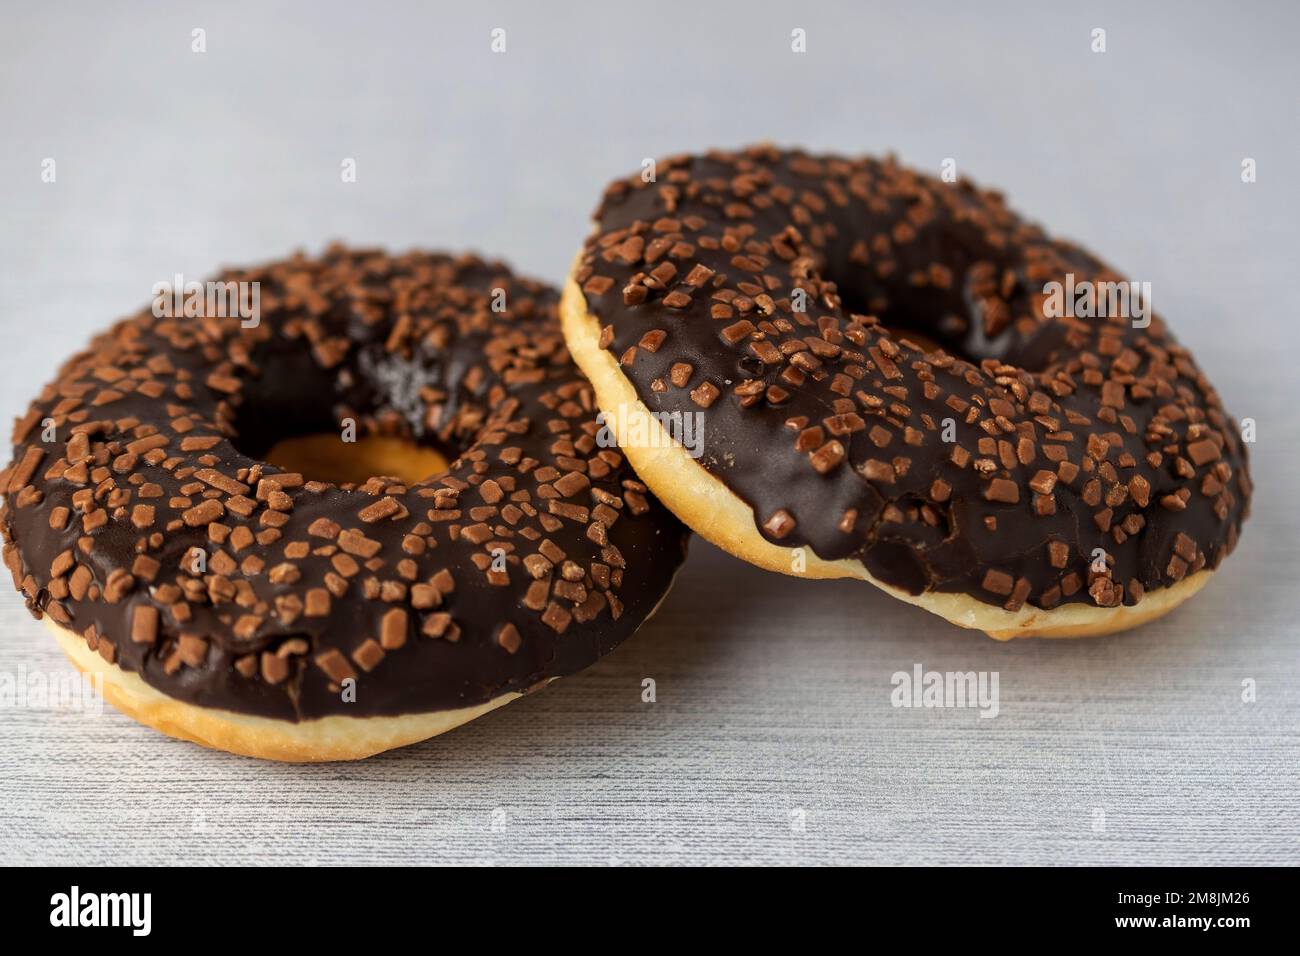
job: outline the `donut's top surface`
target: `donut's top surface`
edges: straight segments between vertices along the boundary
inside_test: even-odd
[[[808,546],[823,559],[857,558],[877,578],[915,594],[927,590],[963,592],[1010,610],[1078,601],[1114,606],[1218,563],[1232,549],[1251,494],[1243,442],[1202,371],[1156,316],[1148,318],[1120,276],[1077,246],[1053,238],[1008,210],[999,194],[918,174],[889,161],[820,157],[763,147],[740,152],[676,157],[608,187],[574,276],[602,330],[601,340],[651,411],[700,413],[705,428],[701,464],[750,505],[766,539],[789,547]]]
[[[221,276],[224,281],[258,284],[261,320],[143,313],[118,323],[70,360],[14,427],[14,463],[0,475],[7,564],[31,609],[81,633],[108,658],[169,695],[199,705],[288,719],[405,714],[471,706],[579,670],[631,634],[666,592],[684,554],[686,531],[639,483],[596,420],[591,388],[570,360],[559,330],[554,291],[480,259],[415,253],[396,257],[335,247],[319,259],[302,258]],[[256,457],[279,437],[340,429],[349,417],[360,431],[399,434],[434,445],[455,459],[447,472],[410,486],[379,477],[361,486],[338,486],[279,471]]]

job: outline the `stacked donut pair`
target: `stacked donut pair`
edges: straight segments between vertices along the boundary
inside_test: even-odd
[[[120,710],[172,735],[237,753],[286,760],[354,759],[435,735],[586,666],[634,632],[662,601],[685,554],[688,529],[761,568],[811,577],[858,577],[959,624],[1000,637],[1104,634],[1162,615],[1200,588],[1234,545],[1251,494],[1243,444],[1208,381],[1158,317],[1051,308],[1046,288],[1068,276],[1073,288],[1110,289],[1123,279],[1091,255],[1019,219],[996,194],[929,178],[891,162],[761,149],[674,158],[608,189],[562,295],[475,257],[342,249],[221,276],[260,289],[260,317],[137,315],[118,323],[69,360],[14,427],[14,461],[0,476],[4,560],[33,615],[49,620],[63,649]],[[272,450],[285,439],[339,432],[340,423],[413,455],[437,451],[449,461],[398,468],[392,455],[359,462],[364,479],[345,481],[286,467]],[[670,426],[690,419],[701,441],[685,444]]]

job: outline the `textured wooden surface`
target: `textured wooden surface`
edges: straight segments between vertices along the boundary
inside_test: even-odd
[[[296,767],[262,764],[168,740],[117,715],[0,706],[0,863],[547,862],[1300,863],[1300,664],[1297,652],[1297,452],[1296,161],[1294,9],[1099,6],[1069,13],[881,10],[748,4],[743,20],[696,5],[693,31],[593,4],[585,18],[549,18],[536,4],[454,14],[378,5],[303,14],[237,6],[66,10],[36,3],[7,10],[0,36],[0,321],[0,416],[10,418],[93,329],[147,301],[152,283],[339,237],[394,246],[470,246],[506,256],[528,272],[560,279],[604,180],[660,153],[764,137],[850,151],[895,148],[905,160],[934,170],[946,156],[1057,230],[1085,241],[1153,287],[1156,306],[1200,357],[1234,415],[1257,420],[1255,507],[1240,548],[1201,596],[1169,618],[1133,634],[1084,642],[999,644],[950,627],[862,585],[777,579],[699,544],[657,619],[603,663],[443,738],[354,765]],[[937,671],[998,671],[999,715],[891,707],[891,675],[919,664]],[[68,666],[5,583],[0,590],[0,675],[64,676]],[[508,53],[492,59],[487,31],[507,27]],[[1087,52],[1091,27],[1108,28],[1108,53]],[[809,53],[788,53],[791,28],[808,29]],[[340,159],[358,158],[358,183],[339,183]],[[208,29],[208,54],[189,53],[191,28]],[[1258,159],[1259,182],[1240,183],[1241,157]],[[58,183],[40,182],[42,158],[57,158]],[[656,681],[656,703],[641,701],[644,678]],[[1255,703],[1242,702],[1245,679],[1258,683]]]

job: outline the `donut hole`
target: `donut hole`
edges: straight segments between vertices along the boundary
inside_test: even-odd
[[[440,452],[404,437],[381,435],[360,436],[355,442],[343,442],[337,432],[288,437],[275,442],[262,456],[265,461],[285,471],[299,473],[307,479],[342,485],[359,485],[378,475],[394,477],[410,485],[447,471],[449,460]]]
[[[887,288],[864,282],[862,276],[850,268],[837,276],[832,270],[828,275],[835,283],[844,313],[876,317],[894,339],[906,339],[927,352],[941,351],[973,364],[995,353],[997,349],[979,332],[978,323],[972,322],[965,306],[951,297],[936,295],[933,289],[915,289],[891,285]]]
[[[373,477],[387,476],[411,485],[446,472],[455,454],[418,434],[415,422],[376,386],[374,378],[353,366],[324,370],[308,355],[294,356],[281,353],[274,357],[275,373],[246,381],[239,397],[234,418],[234,445],[246,456],[313,480],[341,486],[361,485]]]

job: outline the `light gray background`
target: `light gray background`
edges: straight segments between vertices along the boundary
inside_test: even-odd
[[[153,282],[322,246],[326,240],[481,249],[556,282],[564,275],[604,183],[654,155],[765,139],[853,153],[888,150],[929,171],[953,156],[961,171],[1006,190],[1017,207],[1153,285],[1155,305],[1199,356],[1235,416],[1256,418],[1254,513],[1239,549],[1199,599],[1133,634],[1084,642],[1000,644],[953,627],[860,584],[802,582],[761,573],[699,542],[661,614],[627,645],[587,672],[442,738],[358,764],[302,768],[259,763],[174,742],[123,718],[11,707],[0,713],[0,862],[527,862],[1256,863],[1300,861],[1296,545],[1297,403],[1297,7],[1294,3],[1046,4],[613,3],[565,4],[5,3],[0,38],[0,416],[11,418],[94,329],[147,303]],[[929,669],[999,671],[1002,714],[891,708],[889,675],[919,662]],[[7,585],[0,589],[0,672],[61,671],[68,666]],[[507,53],[490,53],[489,30],[507,28]],[[1091,28],[1108,30],[1108,53],[1090,53]],[[207,54],[190,53],[192,28],[207,29]],[[792,28],[807,29],[808,53],[790,52]],[[358,183],[340,182],[342,158],[357,159]],[[1245,156],[1258,160],[1258,183],[1239,181]],[[642,678],[657,680],[658,703],[640,702]],[[40,182],[43,158],[57,160],[57,183]],[[1258,702],[1241,702],[1242,679],[1258,681]]]

